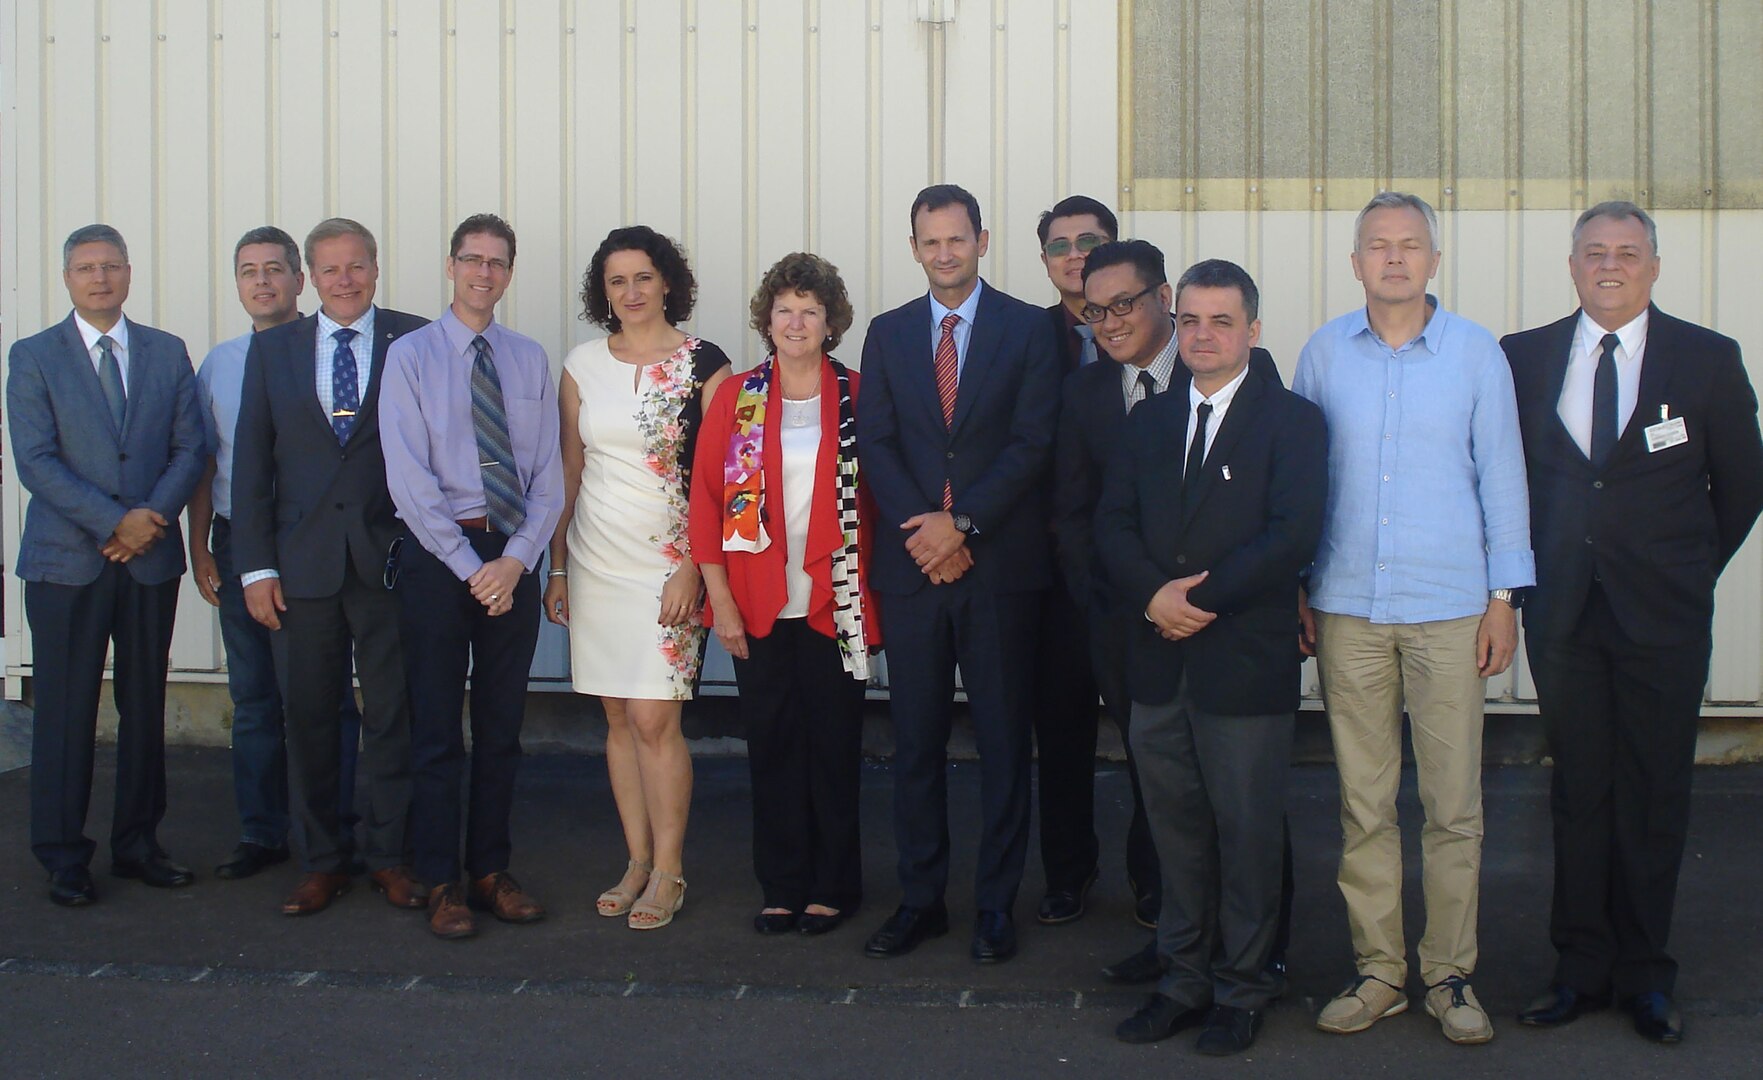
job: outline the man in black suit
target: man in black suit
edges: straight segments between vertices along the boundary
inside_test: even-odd
[[[1154,394],[1130,414],[1122,445],[1110,465],[1097,513],[1095,543],[1103,571],[1123,610],[1140,613],[1127,642],[1126,688],[1133,703],[1130,735],[1162,868],[1164,904],[1158,923],[1159,952],[1168,967],[1155,994],[1116,1031],[1124,1042],[1152,1042],[1205,1020],[1199,1050],[1228,1055],[1250,1047],[1278,983],[1268,967],[1281,906],[1285,783],[1299,691],[1299,660],[1292,639],[1291,608],[1299,572],[1311,562],[1322,530],[1327,484],[1325,427],[1318,408],[1250,370],[1250,350],[1259,338],[1258,291],[1246,271],[1224,260],[1206,260],[1187,270],[1175,289],[1176,347],[1193,376],[1185,394]],[[1155,248],[1133,241],[1127,258],[1111,266],[1094,257],[1084,287],[1092,306],[1103,310],[1097,333],[1110,349],[1157,335],[1169,292]]]
[[[1682,1039],[1682,1022],[1672,1002],[1677,965],[1665,950],[1686,834],[1698,719],[1709,667],[1715,582],[1763,509],[1763,453],[1754,394],[1735,341],[1661,312],[1650,300],[1660,266],[1654,222],[1632,202],[1605,202],[1584,211],[1574,227],[1570,267],[1582,308],[1563,320],[1503,339],[1515,383],[1528,474],[1537,583],[1523,610],[1526,644],[1555,764],[1550,795],[1556,856],[1550,934],[1558,955],[1551,986],[1518,1017],[1521,1023],[1552,1028],[1617,996],[1642,1036],[1665,1043]]]
[[[898,540],[877,539],[871,586],[883,595],[896,749],[894,815],[903,903],[865,945],[870,956],[898,956],[948,929],[944,895],[950,869],[945,774],[955,669],[960,666],[981,761],[983,819],[976,874],[973,960],[984,963],[1007,961],[1017,950],[1012,911],[1023,871],[1029,828],[1029,674],[1042,591],[1051,584],[1048,467],[1057,409],[1058,374],[1054,340],[1045,313],[983,284],[977,270],[988,243],[974,196],[953,184],[921,190],[912,206],[912,250],[930,282],[930,294],[873,319],[863,350],[864,398],[857,422],[860,459],[883,520],[896,524]]]
[[[1084,914],[1087,892],[1096,880],[1099,851],[1094,812],[1095,762],[1099,718],[1097,677],[1088,660],[1093,652],[1085,613],[1089,598],[1078,591],[1080,584],[1059,562],[1053,586],[1045,591],[1035,656],[1033,699],[1040,821],[1040,849],[1047,887],[1036,916],[1043,925],[1071,922]],[[1118,219],[1105,205],[1088,196],[1072,195],[1042,214],[1037,227],[1043,265],[1061,300],[1046,309],[1058,342],[1062,380],[1099,358],[1092,328],[1079,317],[1085,304],[1082,283],[1085,260],[1093,249],[1116,238]],[[1154,926],[1159,899],[1156,857],[1134,778],[1134,809],[1127,837],[1127,874],[1135,900],[1135,916],[1144,926]],[[1094,491],[1087,500],[1093,509]]]
[[[398,908],[425,907],[426,891],[409,875],[408,863],[409,717],[396,604],[386,582],[390,546],[401,531],[387,486],[376,408],[389,343],[427,320],[372,305],[378,275],[376,243],[364,225],[335,217],[317,225],[305,239],[305,258],[322,307],[315,315],[258,332],[249,345],[235,444],[234,548],[248,611],[271,631],[283,697],[292,812],[305,875],[281,909],[291,916],[321,911],[350,884],[338,813],[339,755],[337,702],[345,687],[343,677],[351,640],[365,701],[359,771],[366,778],[365,857],[374,887]]]
[[[118,715],[115,800],[110,840],[112,874],[157,887],[189,886],[195,875],[169,859],[156,836],[167,805],[163,748],[165,684],[183,558],[177,517],[203,472],[205,440],[189,356],[181,339],[123,317],[132,274],[123,237],[107,224],[76,229],[64,242],[64,281],[74,309],[62,323],[13,344],[5,406],[20,483],[30,493],[15,571],[24,582],[24,603],[34,648],[30,831],[33,853],[49,873],[51,901],[71,908],[96,901],[88,865],[97,845],[84,835],[95,757],[95,729],[106,652],[114,640],[114,694]]]

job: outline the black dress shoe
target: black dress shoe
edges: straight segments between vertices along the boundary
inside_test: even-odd
[[[1137,1044],[1159,1041],[1200,1023],[1206,1018],[1207,1009],[1203,1007],[1189,1008],[1160,993],[1151,993],[1137,1012],[1116,1027],[1116,1036],[1120,1041]]]
[[[97,897],[94,883],[87,867],[82,864],[55,870],[50,876],[50,898],[55,904],[66,907],[86,906],[95,902]]]
[[[754,917],[753,924],[755,931],[764,935],[784,934],[796,928],[798,916],[795,912],[768,913],[763,911]]]
[[[1608,998],[1584,993],[1568,985],[1555,982],[1517,1015],[1519,1023],[1529,1026],[1549,1028],[1565,1025],[1579,1018],[1582,1014],[1604,1008],[1609,1004]]]
[[[176,888],[191,885],[195,880],[195,875],[191,870],[173,862],[163,853],[156,852],[141,860],[112,859],[111,874],[116,877],[141,880],[144,884],[157,888]]]
[[[1166,970],[1157,952],[1156,942],[1152,941],[1142,949],[1124,959],[1102,969],[1102,975],[1110,982],[1126,985],[1143,984],[1158,981]]]
[[[1078,920],[1085,912],[1087,894],[1099,878],[1097,869],[1093,868],[1077,887],[1049,891],[1041,900],[1037,913],[1038,922],[1047,925],[1055,925]]]
[[[932,907],[920,908],[902,904],[896,911],[867,941],[864,949],[865,955],[874,958],[884,958],[906,955],[927,939],[943,936],[948,932],[948,918],[946,906],[939,903]]]
[[[1017,952],[1017,938],[1013,919],[1008,912],[982,911],[976,917],[970,953],[975,962],[983,964],[1002,963],[1012,958]]]
[[[1652,991],[1635,996],[1628,1005],[1637,1033],[1652,1041],[1669,1045],[1681,1043],[1683,1035],[1683,1024],[1678,1010],[1669,996],[1663,992]]]
[[[803,912],[796,921],[796,927],[803,935],[816,936],[827,933],[841,925],[855,909],[841,909],[830,914]]]
[[[1137,898],[1135,902],[1133,919],[1137,924],[1147,929],[1156,930],[1161,908],[1161,898],[1153,894],[1147,894]]]
[[[270,847],[247,841],[243,841],[236,846],[227,861],[216,867],[215,876],[220,879],[233,880],[251,877],[267,867],[287,862],[290,854],[286,846]]]
[[[1253,1045],[1262,1022],[1262,1011],[1220,1005],[1214,1007],[1208,1014],[1195,1047],[1200,1053],[1216,1056],[1225,1056],[1243,1052]]]

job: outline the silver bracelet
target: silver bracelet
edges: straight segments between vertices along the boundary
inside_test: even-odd
[[[547,572],[547,577],[550,578],[564,577],[568,576],[568,571],[565,569],[552,569]]]

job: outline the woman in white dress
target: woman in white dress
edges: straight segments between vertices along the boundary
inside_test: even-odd
[[[559,391],[566,504],[551,546],[551,567],[544,600],[547,619],[570,628],[572,681],[575,692],[600,696],[609,724],[606,759],[629,854],[625,875],[596,901],[601,916],[624,916],[633,930],[665,927],[684,901],[683,844],[692,787],[692,766],[681,728],[681,703],[692,696],[703,652],[702,589],[687,538],[688,485],[702,409],[731,369],[722,350],[675,328],[691,315],[697,284],[674,242],[643,225],[610,232],[590,261],[582,286],[583,318],[607,328],[610,336],[575,347],[565,360]]]

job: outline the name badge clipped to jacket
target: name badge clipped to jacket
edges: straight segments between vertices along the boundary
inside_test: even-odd
[[[1681,416],[1673,418],[1669,416],[1670,406],[1663,403],[1660,407],[1660,422],[1645,428],[1644,431],[1648,452],[1652,453],[1688,442],[1688,438],[1685,418]]]

